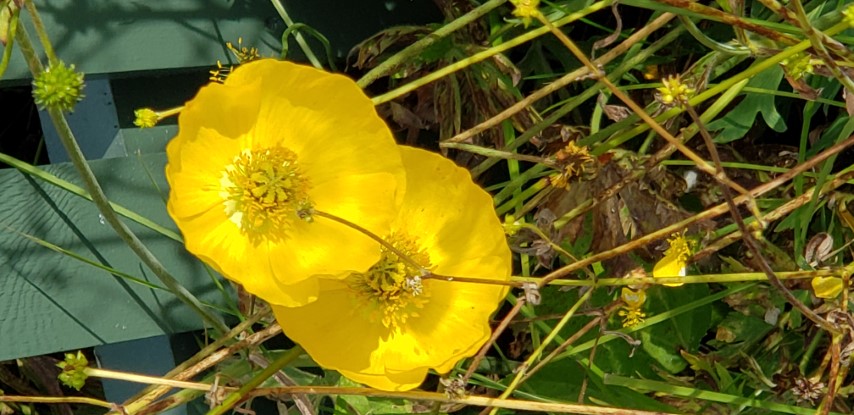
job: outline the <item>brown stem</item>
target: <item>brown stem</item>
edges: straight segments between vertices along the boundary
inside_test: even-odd
[[[605,252],[599,253],[569,264],[554,271],[543,277],[539,285],[542,286],[556,279],[564,277],[577,270],[598,262],[623,254],[662,238],[669,236],[674,232],[683,229],[690,224],[703,220],[711,219],[727,212],[730,208],[725,202],[684,220],[655,232],[648,234]],[[756,187],[749,192],[749,197],[756,198],[776,188],[797,175],[807,171],[831,156],[854,144],[854,134],[845,140],[829,148],[785,173],[768,182]],[[748,201],[747,195],[740,195],[733,200],[737,206]]]

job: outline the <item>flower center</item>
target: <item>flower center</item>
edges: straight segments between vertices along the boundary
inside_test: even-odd
[[[429,293],[425,291],[430,282],[421,280],[421,269],[400,258],[392,251],[383,246],[380,260],[364,273],[353,273],[348,280],[349,287],[356,293],[355,298],[358,307],[366,312],[369,319],[373,321],[381,320],[386,328],[396,328],[404,324],[408,318],[418,316],[418,310],[422,308],[429,298]],[[406,235],[395,234],[385,239],[389,244],[415,262],[428,270],[430,266],[428,254],[418,247],[417,240]]]
[[[311,219],[304,214],[313,207],[308,192],[310,185],[307,179],[301,174],[295,153],[283,146],[264,149],[243,151],[233,159],[232,163],[225,168],[222,174],[220,196],[223,198],[225,213],[253,242],[259,242],[262,238],[275,241],[286,238],[294,220]]]

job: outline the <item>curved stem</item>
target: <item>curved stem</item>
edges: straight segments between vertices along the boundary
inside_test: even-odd
[[[294,37],[307,58],[311,63],[314,66],[319,69],[323,69],[323,66],[313,52],[303,36],[297,32]],[[294,25],[294,21],[289,16],[280,0],[271,0],[271,2],[274,7],[287,26],[291,26]]]
[[[61,110],[48,107],[47,111],[62,143],[93,201],[101,214],[122,240],[170,290],[175,296],[194,310],[209,324],[220,333],[226,333],[228,329],[220,316],[213,313],[206,309],[197,298],[188,291],[171,275],[159,261],[138,238],[120,219],[107,198],[87,162],[68,124],[67,120]],[[35,79],[44,68],[36,55],[26,31],[19,24],[18,29],[18,42]]]
[[[431,272],[419,264],[407,255],[399,250],[379,236],[364,228],[359,225],[334,215],[324,212],[314,210],[311,214],[326,218],[345,225],[369,237],[396,255],[401,259],[420,271],[423,277]]]
[[[50,65],[56,64],[58,60],[46,31],[45,27],[42,21],[33,1],[31,0],[25,0],[25,6],[31,17],[32,22],[37,35],[44,49]]]

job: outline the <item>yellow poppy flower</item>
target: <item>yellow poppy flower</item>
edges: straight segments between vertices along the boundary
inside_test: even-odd
[[[386,248],[374,247],[383,256],[368,272],[351,274],[346,280],[321,280],[319,298],[311,304],[294,308],[274,306],[273,310],[285,333],[304,348],[320,366],[336,370],[351,379],[382,390],[408,390],[420,385],[430,368],[440,373],[449,372],[459,360],[474,355],[490,336],[489,318],[507,293],[507,287],[503,285],[448,281],[444,278],[422,278],[422,268],[436,275],[508,281],[511,270],[511,254],[500,222],[493,209],[492,198],[472,181],[468,172],[439,155],[422,150],[400,146],[407,180],[403,204],[385,240],[420,266],[410,265]]]
[[[653,274],[654,278],[669,277],[684,277],[686,274],[686,267],[692,253],[692,243],[679,234],[675,234],[668,239],[669,247],[665,252],[664,257],[654,265]],[[677,287],[683,285],[683,283],[669,283],[662,285],[673,287]]]
[[[168,144],[166,174],[171,187],[167,210],[183,233],[187,249],[224,275],[270,303],[291,306],[314,301],[318,287],[315,275],[340,279],[355,271],[365,271],[380,258],[374,241],[358,231],[327,218],[310,216],[314,209],[354,222],[373,232],[386,234],[401,199],[405,181],[399,151],[389,130],[376,113],[370,101],[352,80],[305,66],[265,58],[239,66],[222,84],[212,83],[202,88],[180,113],[178,135]]]

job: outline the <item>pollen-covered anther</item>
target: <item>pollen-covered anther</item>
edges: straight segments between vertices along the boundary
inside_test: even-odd
[[[33,95],[35,102],[40,108],[57,109],[63,111],[71,111],[77,103],[84,98],[83,90],[84,86],[84,77],[83,73],[77,72],[74,65],[66,65],[64,62],[60,61],[50,65],[43,71],[36,76],[33,82]]]
[[[854,27],[854,4],[850,4],[852,5],[848,5],[842,13],[843,15],[843,21],[850,27]]]
[[[310,184],[300,171],[296,154],[284,147],[275,147],[259,150],[246,150],[240,153],[222,173],[220,194],[227,217],[239,227],[250,239],[278,241],[286,237],[295,220],[306,220],[305,212],[311,212],[311,201],[308,195]]]
[[[511,0],[511,2],[514,6],[513,15],[522,19],[523,24],[527,27],[530,23],[532,19],[537,17],[539,13],[539,0]]]
[[[418,248],[417,239],[397,234],[385,239],[391,246],[422,267],[417,267],[400,257],[390,249],[382,248],[380,260],[365,273],[357,273],[350,280],[349,285],[357,294],[357,300],[372,319],[380,319],[385,327],[399,327],[410,317],[418,316],[418,310],[424,306],[429,296],[428,292],[429,284],[422,279],[423,270],[430,268],[429,257],[426,252]]]
[[[243,46],[242,39],[243,38],[239,38],[236,46],[231,42],[226,42],[226,48],[230,50],[239,61],[241,64],[249,62],[260,59],[260,53],[256,47],[249,47]]]

